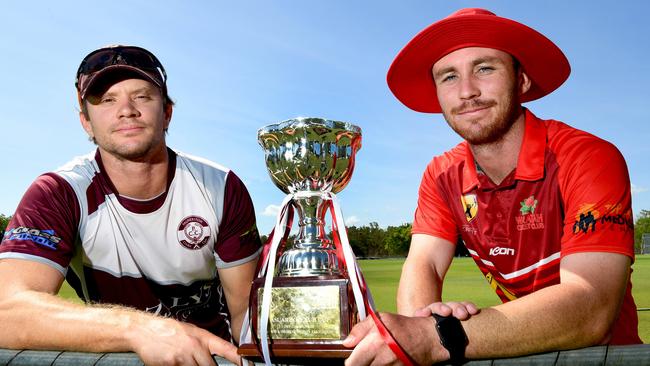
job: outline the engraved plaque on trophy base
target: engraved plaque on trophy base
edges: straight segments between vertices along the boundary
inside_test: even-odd
[[[277,277],[273,279],[271,307],[269,315],[269,329],[270,353],[274,360],[297,362],[302,358],[309,358],[312,365],[315,358],[330,359],[330,365],[333,358],[343,359],[348,357],[352,350],[342,346],[342,342],[347,336],[356,320],[351,318],[355,312],[351,311],[349,279],[330,276],[312,276],[308,277]],[[255,332],[254,337],[258,337],[261,314],[261,295],[264,285],[264,278],[259,278],[254,281],[251,302],[252,328]],[[252,360],[261,360],[261,353],[256,345],[241,345],[239,350],[240,354]]]

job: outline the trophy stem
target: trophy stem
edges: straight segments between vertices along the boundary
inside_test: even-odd
[[[295,248],[308,249],[333,249],[331,242],[326,236],[325,230],[324,226],[325,222],[324,218],[327,206],[320,192],[314,192],[314,195],[298,197],[294,198],[294,205],[296,208],[299,219],[299,233],[295,243]]]
[[[324,218],[327,206],[321,192],[311,192],[307,194],[297,195],[292,201],[297,211],[299,219],[299,234],[292,247],[287,249],[280,257],[278,268],[278,276],[295,277],[330,275],[341,275],[336,251],[331,242],[326,236]]]

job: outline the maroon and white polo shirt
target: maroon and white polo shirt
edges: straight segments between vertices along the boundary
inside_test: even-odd
[[[41,176],[29,187],[8,227],[0,247],[0,258],[16,258],[36,261],[47,264],[60,271],[83,299],[94,302],[120,304],[193,323],[230,340],[229,314],[217,270],[239,265],[257,258],[261,245],[256,227],[254,209],[246,188],[236,175],[228,169],[209,161],[170,150],[170,158],[167,191],[158,197],[144,201],[118,195],[109,177],[105,174],[99,152],[77,158],[58,170]]]

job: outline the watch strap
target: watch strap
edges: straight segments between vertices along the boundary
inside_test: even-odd
[[[468,343],[468,339],[460,321],[456,318],[452,316],[443,316],[433,313],[432,315],[436,322],[436,330],[439,336],[441,345],[446,348],[450,355],[449,363],[453,365],[461,365],[466,361],[465,356],[465,350]],[[445,326],[441,326],[443,321]]]

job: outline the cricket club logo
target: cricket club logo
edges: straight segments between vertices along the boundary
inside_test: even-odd
[[[182,220],[177,230],[177,237],[180,244],[186,248],[192,250],[198,250],[207,244],[211,236],[211,232],[207,222],[203,218],[196,216],[188,216]]]
[[[475,194],[469,194],[463,196],[460,198],[467,222],[471,222],[476,216],[478,211],[478,203],[477,198]]]
[[[537,207],[538,201],[539,200],[535,199],[534,195],[532,195],[521,202],[520,203],[521,207],[520,209],[521,215],[534,214]]]
[[[517,231],[540,230],[545,228],[544,221],[544,215],[539,212],[538,200],[532,195],[520,202],[520,215],[515,217]]]

